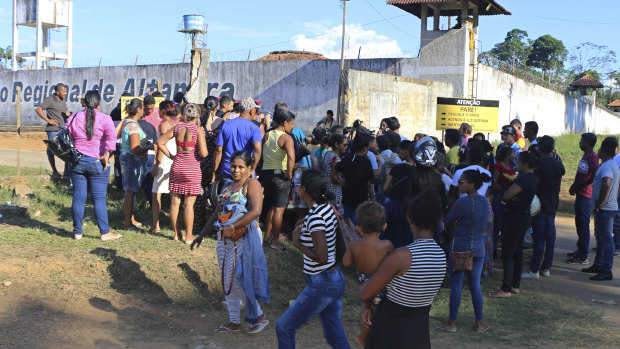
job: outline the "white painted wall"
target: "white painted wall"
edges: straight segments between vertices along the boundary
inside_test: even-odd
[[[583,100],[570,97],[516,77],[485,65],[480,64],[478,78],[478,98],[483,99],[500,100],[498,130],[513,119],[519,119],[524,123],[528,121],[536,121],[539,125],[539,135],[549,135],[554,136],[574,132],[617,133],[620,129],[620,118],[609,111],[587,103]],[[491,135],[493,140],[499,139],[499,134]]]

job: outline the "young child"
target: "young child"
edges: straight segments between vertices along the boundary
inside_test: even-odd
[[[383,206],[373,201],[368,201],[361,204],[357,209],[357,223],[356,228],[360,232],[362,239],[351,242],[343,258],[343,264],[346,266],[356,265],[358,272],[358,280],[361,285],[365,284],[375,272],[378,267],[385,256],[394,250],[392,243],[386,240],[379,240],[379,235],[386,227],[386,218]],[[356,338],[356,342],[363,348],[370,328],[363,325],[361,334]],[[385,293],[383,291],[375,297],[371,303],[373,314]]]

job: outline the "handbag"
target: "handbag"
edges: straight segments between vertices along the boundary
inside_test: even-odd
[[[69,163],[77,163],[82,155],[75,147],[74,143],[74,139],[69,130],[69,127],[74,121],[76,117],[75,114],[70,124],[60,128],[59,132],[53,140],[44,140],[44,142],[52,153],[63,161]]]
[[[348,245],[354,240],[362,239],[361,238],[353,222],[349,219],[344,219],[340,214],[333,204],[328,202],[328,203],[332,208],[337,219],[338,225],[336,232],[336,259],[341,261],[348,247]]]
[[[474,233],[472,228],[472,234],[471,247],[469,251],[461,252],[454,252],[454,243],[452,244],[451,259],[452,270],[455,272],[460,272],[471,271],[473,268],[473,243]],[[472,224],[475,219],[475,209],[474,200],[472,196]]]
[[[248,232],[248,230],[247,226],[243,226],[245,227],[235,228],[233,235],[230,239],[235,242],[239,240],[242,237]],[[220,223],[224,223],[230,219],[232,215],[232,211],[227,213],[220,213],[218,216],[218,220]]]

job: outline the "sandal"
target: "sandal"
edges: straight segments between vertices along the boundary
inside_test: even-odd
[[[265,319],[264,319],[262,320],[261,320],[255,324],[251,325],[248,331],[248,334],[255,334],[259,333],[269,324],[269,320]]]
[[[286,246],[283,244],[281,244],[281,247],[274,246],[273,244],[269,244],[269,247],[274,250],[286,251],[284,250],[286,250]]]
[[[233,332],[240,332],[240,324],[239,326],[238,324],[239,328],[232,328],[228,327],[230,324],[226,325],[221,325],[216,329],[213,331],[218,333]]]
[[[487,324],[483,323],[483,327],[480,329],[476,329],[474,330],[478,333],[483,333],[490,329],[490,326]]]
[[[456,332],[456,328],[452,328],[448,327],[445,326],[444,323],[435,322],[433,326],[439,329],[444,330],[448,332],[454,333]]]
[[[500,290],[500,291],[493,292],[489,292],[487,295],[492,298],[510,298],[512,294],[512,293]]]

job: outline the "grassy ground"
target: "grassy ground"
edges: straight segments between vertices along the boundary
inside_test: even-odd
[[[123,239],[104,244],[99,240],[91,203],[87,205],[84,224],[85,238],[80,241],[72,240],[71,197],[64,186],[49,183],[47,177],[35,175],[22,178],[32,189],[34,196],[29,199],[16,198],[7,188],[0,188],[0,204],[10,201],[27,209],[27,213],[18,217],[5,216],[0,226],[0,282],[7,280],[17,281],[32,294],[49,294],[68,304],[76,304],[90,297],[91,304],[122,295],[129,305],[136,299],[163,309],[188,309],[193,307],[206,308],[218,313],[226,313],[221,304],[222,296],[219,272],[214,253],[215,242],[207,239],[199,250],[191,252],[185,244],[171,241],[172,231],[164,229],[159,233],[122,231]],[[485,319],[493,329],[481,335],[471,331],[474,322],[473,309],[468,291],[464,289],[459,318],[459,332],[450,334],[431,328],[431,335],[435,346],[484,347],[510,346],[517,347],[541,347],[551,345],[555,347],[610,347],[609,343],[620,342],[620,334],[606,323],[600,310],[590,305],[563,295],[553,290],[528,286],[521,295],[507,300],[485,298]],[[306,284],[302,274],[302,255],[290,245],[285,252],[266,249],[272,290],[272,303],[264,307],[274,320],[284,311],[289,300],[295,298]],[[350,340],[357,334],[359,303],[356,293],[357,286],[352,269],[345,269],[347,284],[342,320]],[[112,228],[119,231],[122,226],[122,196],[116,189],[109,189],[109,215]],[[431,322],[446,320],[448,313],[449,289],[443,288],[437,297],[431,312]],[[483,280],[483,292],[490,292],[500,283],[501,273],[496,270],[495,277]],[[139,205],[137,212],[138,220],[149,223],[151,211]],[[562,154],[569,170],[579,154],[575,152],[574,156]],[[10,169],[0,167],[0,184],[11,174]],[[321,336],[319,324],[313,324],[316,331],[312,337]],[[0,309],[0,324],[5,313],[7,309]],[[169,220],[164,216],[163,227],[169,226]]]
[[[26,214],[14,216],[5,213],[0,228],[0,282],[22,280],[32,292],[52,295],[69,304],[77,303],[96,294],[96,299],[110,299],[123,295],[130,304],[133,298],[164,309],[207,308],[219,313],[226,312],[221,303],[223,298],[214,251],[215,242],[207,239],[199,250],[192,252],[183,244],[171,242],[172,231],[165,229],[160,233],[121,231],[124,236],[121,241],[102,244],[99,240],[91,203],[87,204],[84,226],[85,238],[78,242],[72,240],[71,197],[65,186],[52,184],[40,169],[22,168],[22,177],[15,177],[15,168],[0,167],[0,195],[0,206],[10,203],[27,209]],[[454,335],[431,328],[431,335],[435,346],[488,347],[504,346],[523,347],[541,347],[551,345],[555,347],[612,347],[609,343],[619,343],[620,335],[606,323],[599,309],[549,289],[529,285],[522,295],[508,300],[485,299],[485,320],[493,327],[489,332],[479,335],[470,330],[474,322],[473,307],[465,285],[459,318],[459,331]],[[290,245],[285,252],[266,250],[272,288],[272,302],[264,308],[275,318],[284,311],[289,300],[295,298],[304,285],[301,254]],[[582,154],[578,147],[580,135],[567,135],[556,138],[556,147],[567,169],[562,188],[560,214],[572,215],[572,198],[567,193]],[[344,299],[343,322],[350,339],[356,335],[359,309],[353,269],[344,269],[347,279],[347,292]],[[122,230],[122,194],[113,189],[109,189],[109,218],[113,230]],[[442,288],[431,309],[431,322],[447,319],[449,289]],[[28,199],[17,198],[6,185],[20,182],[28,183],[34,195]],[[494,277],[483,280],[483,292],[492,291],[500,282],[501,272],[496,272]],[[150,210],[139,204],[136,217],[143,222],[150,222]],[[164,214],[162,226],[169,227],[169,218]],[[4,309],[0,309],[0,324],[3,320]]]

